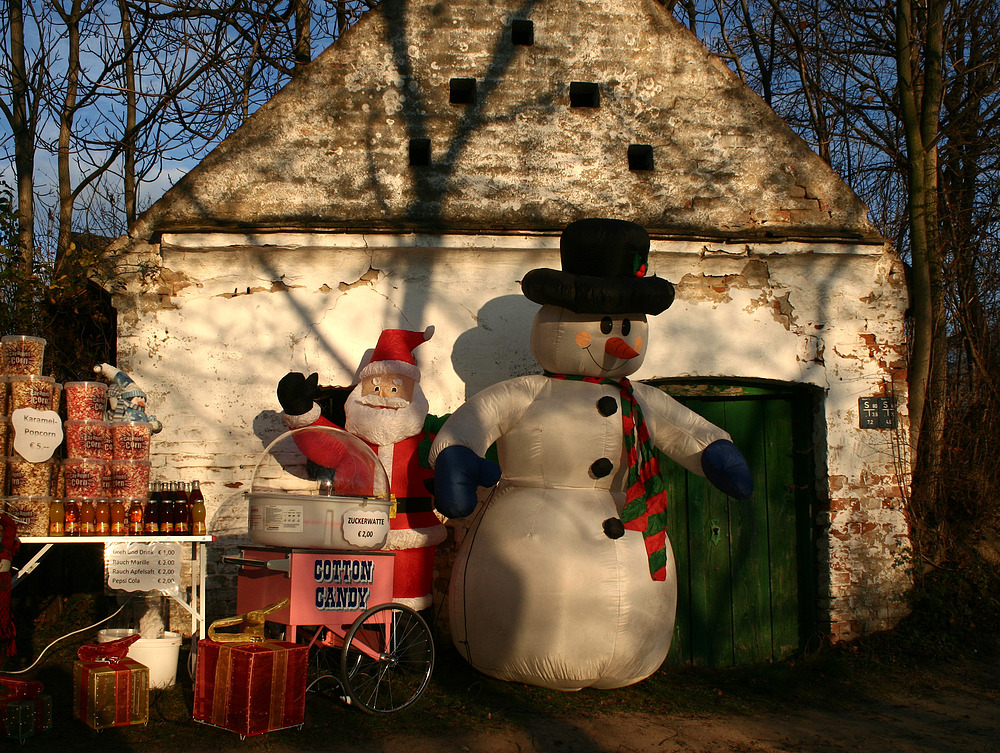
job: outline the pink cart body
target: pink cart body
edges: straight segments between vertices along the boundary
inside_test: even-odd
[[[242,614],[271,605],[287,597],[290,601],[289,607],[268,615],[268,621],[286,625],[286,640],[295,641],[296,629],[301,626],[325,626],[333,633],[342,636],[354,621],[369,608],[392,601],[393,571],[393,556],[391,552],[366,552],[331,550],[262,548],[244,548],[241,553],[243,561],[256,560],[270,565],[241,567],[238,578],[237,611]]]

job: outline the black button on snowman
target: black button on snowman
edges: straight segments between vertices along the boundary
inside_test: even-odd
[[[475,395],[449,418],[432,446],[437,510],[450,517],[469,516],[477,506],[477,487],[499,484],[465,537],[453,569],[449,593],[450,626],[456,647],[476,669],[498,678],[565,690],[587,687],[618,687],[644,680],[660,666],[670,646],[676,602],[676,574],[665,527],[667,502],[654,448],[735,498],[749,498],[753,485],[748,466],[726,432],[688,410],[661,391],[626,378],[641,366],[648,342],[647,316],[661,313],[674,301],[670,282],[648,274],[649,234],[634,222],[595,218],[574,222],[563,231],[560,245],[562,270],[536,269],[523,276],[522,292],[541,307],[532,326],[531,347],[545,373],[503,381]],[[495,441],[502,473],[482,456]]]

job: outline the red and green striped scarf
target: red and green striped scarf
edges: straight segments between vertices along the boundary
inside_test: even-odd
[[[666,516],[667,498],[664,481],[660,474],[658,462],[639,403],[634,396],[631,384],[627,378],[616,380],[606,378],[572,375],[554,374],[546,371],[545,375],[552,378],[616,386],[620,391],[624,445],[628,461],[628,469],[626,487],[626,502],[621,518],[626,529],[642,532],[652,578],[658,581],[665,581],[667,560],[666,547]]]

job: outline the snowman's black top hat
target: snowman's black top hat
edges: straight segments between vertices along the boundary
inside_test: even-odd
[[[576,221],[567,226],[561,235],[560,246],[562,271],[544,268],[529,271],[522,280],[522,293],[535,303],[557,305],[579,314],[613,314],[634,313],[659,314],[672,304],[674,297],[674,288],[668,280],[647,275],[649,236],[642,226],[628,221],[600,218],[589,218]]]

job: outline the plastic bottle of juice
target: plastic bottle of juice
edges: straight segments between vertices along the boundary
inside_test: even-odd
[[[79,521],[79,504],[74,500],[68,499],[63,502],[64,510],[64,536],[80,536]]]
[[[93,536],[96,531],[96,506],[93,498],[85,498],[80,502],[79,513],[79,527],[81,536]]]
[[[128,519],[128,535],[138,536],[143,534],[144,527],[143,523],[144,519],[142,502],[138,499],[132,499],[128,507],[127,513]]]
[[[62,498],[57,498],[50,504],[49,517],[49,536],[65,536],[65,510]]]
[[[96,504],[95,523],[95,534],[99,536],[110,536],[111,528],[110,505],[106,499],[99,499]]]
[[[111,536],[122,536],[127,535],[128,531],[127,524],[127,514],[124,502],[120,499],[114,499],[110,505],[111,515]]]
[[[192,487],[189,498],[191,521],[191,534],[201,536],[207,534],[207,524],[206,520],[207,516],[203,495],[200,489],[200,483],[198,479],[191,482]]]

